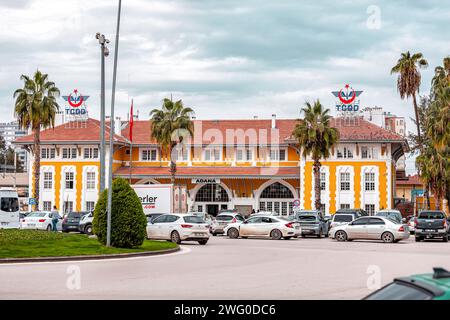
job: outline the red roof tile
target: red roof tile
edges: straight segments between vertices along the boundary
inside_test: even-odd
[[[406,180],[396,180],[396,185],[422,185],[423,183],[420,179],[418,175],[412,175],[408,176]]]
[[[54,128],[46,129],[41,132],[40,137],[41,143],[58,143],[75,142],[79,143],[86,142],[100,142],[100,121],[90,118],[84,123],[78,122],[71,122],[57,126]],[[24,144],[33,143],[33,134],[21,137],[15,139],[15,143]],[[125,143],[128,141],[119,135],[114,136],[116,142],[121,142]],[[109,141],[109,126],[107,122],[105,129],[105,139]]]
[[[299,178],[300,170],[299,172],[299,167],[177,167],[177,171],[176,176],[180,178],[184,177],[199,176],[223,177],[230,176],[262,177],[273,176]],[[132,167],[132,176],[141,176],[170,177],[169,167]],[[130,167],[121,167],[113,175],[129,176],[130,172]]]

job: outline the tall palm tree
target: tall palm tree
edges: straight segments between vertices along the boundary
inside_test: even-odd
[[[170,162],[171,184],[175,183],[176,163],[172,156],[172,152],[174,148],[178,143],[182,142],[186,131],[191,135],[193,134],[193,123],[190,117],[195,113],[190,107],[184,107],[182,100],[174,102],[171,99],[165,98],[162,105],[161,109],[154,109],[150,112],[151,120],[152,137],[160,144],[161,148],[167,150],[170,158]]]
[[[408,51],[405,53],[401,53],[401,56],[397,63],[391,70],[391,74],[398,73],[397,88],[400,94],[401,99],[412,97],[413,101],[414,108],[418,135],[419,139],[421,135],[419,117],[417,104],[416,97],[416,91],[418,94],[420,88],[421,80],[421,75],[418,69],[421,68],[426,68],[428,64],[427,60],[423,58],[422,53],[418,53],[412,54]]]
[[[54,127],[56,112],[60,109],[56,99],[60,95],[60,91],[55,85],[55,83],[48,80],[48,75],[44,74],[37,70],[32,78],[25,75],[21,75],[20,79],[24,81],[24,86],[14,92],[15,104],[15,116],[18,120],[21,128],[26,130],[31,129],[33,134],[34,145],[31,149],[34,159],[33,168],[34,190],[33,196],[36,200],[36,203],[39,204],[39,190],[40,168],[40,131],[45,128]]]
[[[304,114],[304,119],[300,119],[294,129],[293,134],[303,151],[303,157],[310,156],[314,162],[313,166],[314,178],[315,202],[315,209],[319,211],[321,206],[320,177],[320,168],[321,166],[320,159],[329,157],[331,148],[337,144],[339,137],[339,131],[335,128],[331,127],[331,117],[329,114],[329,109],[324,110],[319,100],[316,100],[313,105],[307,101],[305,107],[301,109]]]

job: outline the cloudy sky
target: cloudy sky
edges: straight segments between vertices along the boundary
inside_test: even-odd
[[[194,108],[199,119],[269,117],[274,112],[279,117],[299,117],[299,108],[305,101],[319,98],[330,109],[334,109],[334,98],[331,93],[349,83],[357,90],[363,90],[360,103],[364,106],[380,106],[391,112],[407,117],[413,116],[411,101],[401,101],[396,91],[396,77],[390,75],[390,69],[404,50],[421,51],[429,61],[430,67],[423,71],[422,92],[428,92],[433,70],[450,51],[449,34],[447,28],[450,17],[450,3],[441,1],[304,1],[220,0],[180,0],[174,1],[124,0],[120,39],[116,106],[120,116],[126,117],[132,96],[141,118],[148,118],[149,110],[160,105],[162,98],[172,94],[175,99],[182,98],[185,104]],[[89,95],[88,106],[91,116],[98,117],[100,74],[99,65],[100,54],[95,32],[102,32],[111,40],[110,47],[111,54],[107,59],[107,88],[111,87],[115,25],[117,1],[109,0],[81,1],[71,0],[0,0],[0,109],[2,121],[13,120],[13,91],[21,85],[20,74],[31,74],[38,68],[49,75],[65,96],[76,88],[84,95]],[[109,108],[110,94],[108,90],[106,103]]]

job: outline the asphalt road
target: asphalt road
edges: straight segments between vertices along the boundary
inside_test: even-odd
[[[377,242],[357,241],[342,243],[326,238],[319,239],[311,238],[273,241],[262,239],[230,239],[223,237],[213,237],[205,247],[194,243],[182,245],[183,251],[172,255],[100,261],[19,264],[0,265],[0,299],[358,299],[371,292],[367,284],[374,286],[388,283],[393,277],[419,273],[431,272],[433,266],[441,266],[450,269],[449,249],[450,243],[434,242],[415,243],[413,238],[396,244],[386,244]]]

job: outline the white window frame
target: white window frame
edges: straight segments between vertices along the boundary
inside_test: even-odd
[[[75,190],[75,173],[71,171],[66,171],[64,175],[65,190]],[[72,188],[66,187],[68,186],[68,182],[69,182],[72,181]],[[68,175],[70,176],[71,174],[71,178],[69,179],[68,180]]]
[[[354,150],[348,146],[343,146],[339,148],[337,148],[336,158],[339,159],[353,159],[354,157]]]
[[[364,191],[369,192],[375,192],[376,190],[376,176],[375,172],[370,172],[370,171],[368,172],[364,172]],[[369,175],[372,178],[368,179]]]
[[[248,147],[238,147],[240,148],[236,148],[235,157],[235,161],[238,162],[252,162],[254,159],[254,151],[252,148]],[[240,160],[238,157],[238,153],[241,152],[242,157]],[[249,152],[251,156],[249,158]]]
[[[185,145],[183,148],[181,145],[177,145],[175,146],[176,154],[176,161],[179,162],[188,162],[190,158],[190,147]]]
[[[86,190],[95,190],[96,188],[96,172],[94,171],[87,171],[86,174]],[[93,174],[93,178],[92,176]]]
[[[61,158],[64,159],[76,159],[77,157],[77,151],[78,151],[76,147],[63,147],[61,151]],[[66,152],[66,157],[65,155]]]
[[[282,148],[272,147],[274,148],[269,148],[268,153],[268,160],[271,161],[276,161],[280,162],[287,161],[288,159],[288,152],[287,147],[280,147]],[[280,155],[281,151],[284,151],[284,159],[282,160],[280,159]],[[274,159],[273,160],[272,155],[277,151],[278,151],[274,157]]]
[[[366,203],[364,207],[365,211],[367,212],[369,216],[371,216],[375,215],[376,209],[376,208],[375,204],[371,203]],[[368,209],[368,206],[370,206],[374,209],[372,210]]]
[[[43,201],[43,210],[46,211],[51,211],[52,209],[52,202],[50,201]]]
[[[157,148],[142,148],[144,149],[140,149],[139,156],[140,154],[140,161],[150,161],[148,162],[158,161],[159,157],[159,153]],[[153,160],[152,153],[153,152],[155,152],[155,157]]]
[[[64,214],[68,213],[73,212],[74,208],[74,202],[72,201],[64,201],[63,204],[63,214]],[[67,207],[70,207],[71,209],[72,210],[67,210]]]
[[[95,201],[86,201],[85,204],[85,210],[88,211],[94,211],[95,207]],[[92,203],[92,209],[90,209],[88,204],[89,204]]]
[[[45,171],[47,172],[43,172],[43,190],[52,190],[53,188],[53,172],[49,171]]]
[[[215,147],[208,147],[203,150],[202,155],[202,160],[205,162],[215,162],[222,161],[222,158],[223,148],[218,146],[213,146]],[[209,153],[209,159],[207,159],[206,154]],[[218,154],[216,152],[218,149]],[[218,155],[219,156],[217,158],[216,155]]]
[[[321,191],[325,191],[327,190],[326,177],[327,175],[325,171],[321,171],[320,174],[320,189]]]
[[[41,159],[55,159],[56,157],[56,150],[55,148],[47,147],[43,147],[45,148],[41,148]]]
[[[99,155],[99,148],[95,147],[87,147],[83,149],[83,155],[84,159],[98,159]]]
[[[339,172],[339,191],[347,192],[351,191],[351,173],[349,172]],[[344,188],[343,190],[343,183],[344,183],[347,185],[348,182],[348,189]],[[343,176],[345,176],[345,179],[343,179]],[[348,180],[347,178],[348,176]]]

